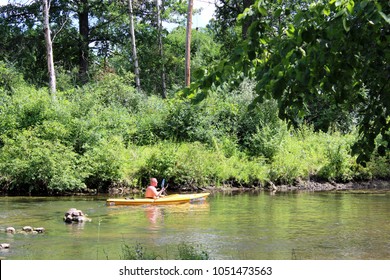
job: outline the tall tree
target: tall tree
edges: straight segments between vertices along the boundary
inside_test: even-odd
[[[89,78],[88,79],[89,61],[89,36],[90,32],[89,25],[89,9],[90,9],[88,0],[80,0],[75,2],[78,4],[77,8],[77,12],[78,16],[80,37],[79,40],[79,69],[80,79],[82,83],[88,82]]]
[[[135,38],[134,23],[133,5],[132,0],[128,0],[129,17],[130,21],[130,28],[131,40],[133,57],[134,67],[136,86],[137,90],[139,91],[141,90],[140,79],[139,62],[138,64],[137,50]]]
[[[51,34],[50,23],[49,19],[50,3],[48,0],[42,0],[43,4],[44,24],[44,29],[46,46],[47,54],[47,61],[49,77],[49,90],[54,100],[56,99],[56,77],[54,65],[53,52],[53,48]]]
[[[185,59],[185,85],[186,87],[190,86],[191,78],[191,44],[192,24],[193,3],[193,0],[188,0],[187,24],[186,33],[186,38]]]
[[[160,7],[159,0],[155,0],[157,19],[158,33],[158,37],[159,51],[161,63],[161,70],[160,68],[161,73],[162,97],[164,100],[167,96],[166,89],[166,75],[165,71],[164,54],[163,44],[162,35],[162,29],[163,29],[161,17],[161,11]]]
[[[217,0],[215,3],[215,20],[212,20],[209,26],[215,33],[216,40],[224,45],[224,49],[226,54],[230,54],[240,41],[245,39],[247,36],[248,30],[252,22],[251,17],[247,17],[238,22],[238,16],[243,13],[247,8],[248,10],[255,0]]]

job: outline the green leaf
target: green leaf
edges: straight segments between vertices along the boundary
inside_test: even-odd
[[[258,11],[259,11],[261,15],[266,16],[267,16],[267,11],[264,7],[259,5],[258,7]]]
[[[346,17],[343,17],[343,21],[342,19],[343,23],[343,26],[345,31],[348,32],[350,31],[350,27],[347,25],[347,21]]]
[[[295,36],[295,29],[294,25],[290,24],[288,27],[287,31],[286,32],[289,37],[292,38]]]
[[[383,12],[379,11],[379,13],[385,21],[389,24],[390,24],[390,17],[389,17],[385,14]]]
[[[281,13],[282,13],[282,9],[277,9],[274,14],[275,19],[276,18],[280,17]]]
[[[352,14],[354,9],[354,5],[355,5],[354,1],[350,0],[347,5],[347,9],[350,14]]]
[[[330,75],[331,71],[327,65],[324,65],[324,69],[328,75],[329,73]]]
[[[326,16],[329,16],[330,14],[330,8],[329,7],[325,7],[323,10],[323,14]]]

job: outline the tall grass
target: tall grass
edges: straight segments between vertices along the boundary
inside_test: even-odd
[[[133,247],[125,243],[122,244],[122,254],[120,255],[120,259],[129,260],[149,260],[164,259],[191,260],[210,260],[210,255],[208,251],[199,245],[194,245],[183,242],[177,245],[177,250],[173,249],[165,251],[167,252],[165,257],[161,255],[156,252],[145,248],[142,244],[136,243]]]

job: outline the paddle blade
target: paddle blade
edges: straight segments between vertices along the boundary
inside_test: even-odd
[[[163,179],[161,184],[161,188],[163,188],[165,183],[165,179]]]

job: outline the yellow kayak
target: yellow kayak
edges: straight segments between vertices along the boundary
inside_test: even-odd
[[[151,204],[155,205],[168,204],[176,204],[196,202],[205,200],[211,193],[197,193],[195,194],[175,194],[162,197],[157,199],[143,198],[111,198],[107,199],[107,206],[130,205],[136,205]]]

